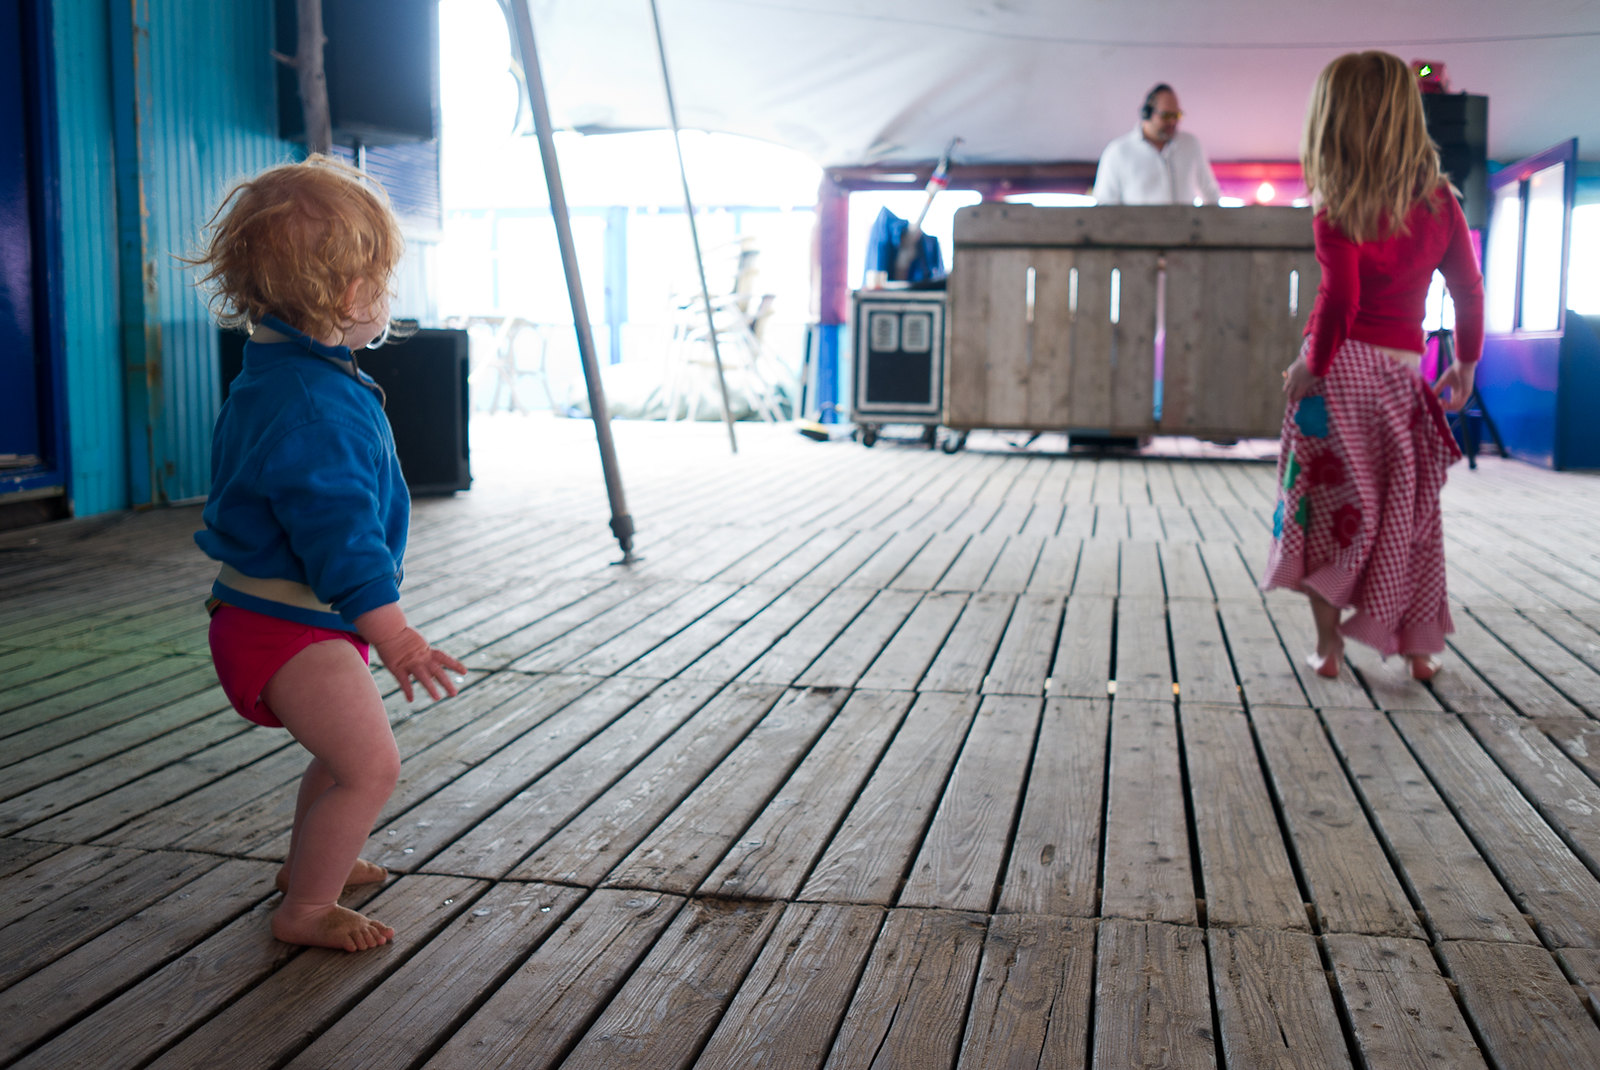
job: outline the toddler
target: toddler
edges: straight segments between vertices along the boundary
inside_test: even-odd
[[[378,687],[367,665],[370,645],[411,701],[414,681],[436,699],[454,694],[462,663],[432,647],[407,621],[398,601],[410,506],[378,385],[358,368],[352,352],[384,338],[389,318],[389,285],[404,243],[385,198],[363,175],[330,158],[272,168],[231,191],[211,221],[206,247],[195,260],[218,322],[250,331],[242,366],[213,430],[211,488],[196,543],[221,566],[209,603],[212,658],[226,695],[241,715],[258,724],[286,728],[312,755],[300,785],[288,857],[277,879],[284,898],[272,918],[272,931],[280,941],[358,951],[392,939],[392,928],[337,904],[345,885],[383,881],[388,872],[358,855],[398,778],[400,758]]]

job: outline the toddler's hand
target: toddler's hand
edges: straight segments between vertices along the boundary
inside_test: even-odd
[[[431,647],[423,636],[413,628],[406,627],[401,632],[373,645],[386,669],[396,678],[408,702],[413,700],[412,679],[422,685],[433,699],[437,700],[446,695],[453,696],[457,694],[457,687],[451,673],[465,673],[465,666],[455,658]]]

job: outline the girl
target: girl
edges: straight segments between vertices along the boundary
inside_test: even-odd
[[[351,352],[383,338],[388,324],[390,280],[403,248],[398,226],[382,195],[358,172],[326,157],[272,169],[234,188],[211,221],[209,243],[196,263],[219,323],[251,331],[243,362],[213,431],[212,487],[195,542],[222,567],[212,591],[210,641],[219,680],[238,713],[259,724],[285,727],[312,755],[300,787],[288,857],[278,879],[285,898],[272,917],[272,933],[283,942],[361,950],[388,942],[393,929],[336,903],[345,885],[382,881],[387,871],[358,855],[397,779],[400,756],[367,661],[370,644],[411,701],[416,680],[436,699],[457,693],[451,674],[466,670],[409,627],[397,601],[410,507],[378,386],[357,367]]]
[[[1283,374],[1287,405],[1282,434],[1274,537],[1263,587],[1299,590],[1309,598],[1318,641],[1307,661],[1320,676],[1337,677],[1346,636],[1372,646],[1385,656],[1400,652],[1419,681],[1433,678],[1452,625],[1447,603],[1439,497],[1448,466],[1460,458],[1439,404],[1457,412],[1471,395],[1483,338],[1482,282],[1469,232],[1426,129],[1419,90],[1406,63],[1385,52],[1342,55],[1321,72],[1310,99],[1301,150],[1305,180],[1313,198],[1315,250],[1323,274],[1300,356]],[[1435,268],[1443,273],[1455,306],[1457,359],[1431,392],[1419,373],[1425,297]]]

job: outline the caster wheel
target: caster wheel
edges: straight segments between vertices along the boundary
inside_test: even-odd
[[[948,434],[941,443],[940,447],[945,454],[954,454],[964,448],[969,434],[965,431]]]
[[[876,428],[870,425],[864,425],[860,430],[860,441],[864,447],[871,448],[876,444],[878,437]]]

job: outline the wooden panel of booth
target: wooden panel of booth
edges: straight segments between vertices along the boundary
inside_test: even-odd
[[[953,428],[1102,431],[1123,435],[1171,434],[1216,437],[1275,437],[1283,411],[1280,373],[1296,356],[1320,275],[1314,257],[1310,209],[1187,207],[1183,206],[1062,208],[986,203],[957,211],[949,297],[945,424]]]

